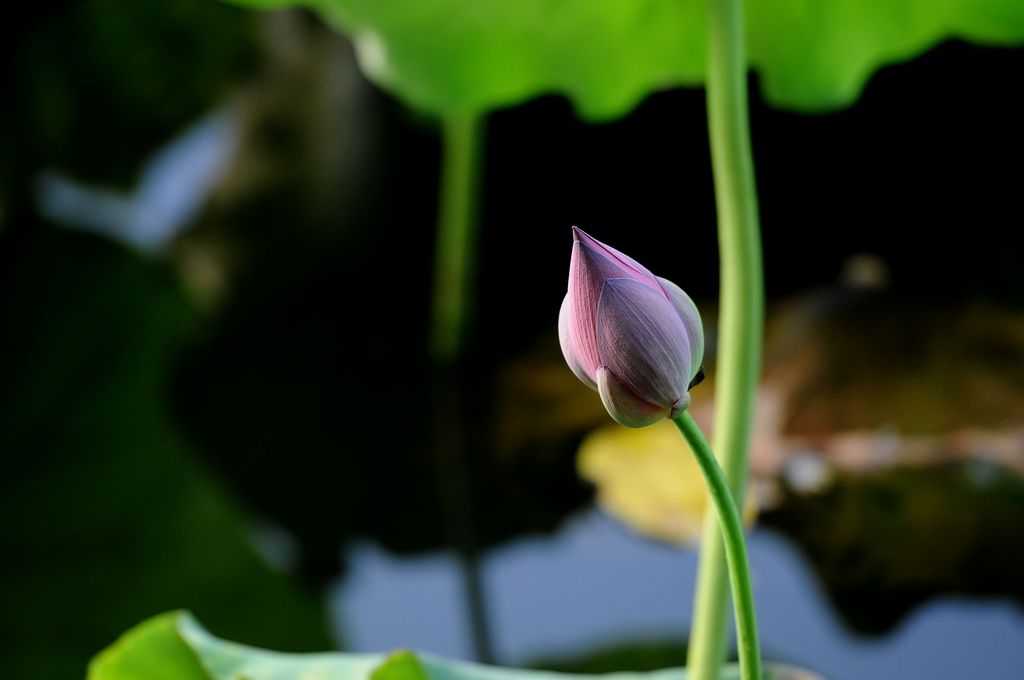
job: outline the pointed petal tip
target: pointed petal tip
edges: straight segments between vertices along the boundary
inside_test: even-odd
[[[596,259],[602,261],[616,261],[609,257],[607,246],[594,238],[578,227],[572,226],[574,255],[580,257],[591,260]]]
[[[574,241],[583,243],[592,244],[596,242],[596,240],[577,226],[573,225],[571,228]]]

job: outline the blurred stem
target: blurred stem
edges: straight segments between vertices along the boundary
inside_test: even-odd
[[[749,449],[755,394],[760,368],[764,299],[756,190],[749,129],[742,0],[708,0],[708,43],[707,104],[715,186],[721,266],[721,281],[714,435],[721,462],[736,503],[742,507],[747,482]],[[727,609],[726,557],[714,516],[709,513],[705,520],[688,663],[691,680],[717,680],[724,659]]]
[[[745,545],[742,521],[732,493],[712,450],[689,412],[685,412],[673,420],[693,450],[705,479],[715,508],[719,531],[725,550],[734,603],[739,656],[742,680],[761,680],[759,641],[748,558]]]
[[[472,316],[477,236],[476,221],[478,177],[483,123],[481,116],[474,114],[453,114],[443,120],[442,172],[439,202],[439,218],[435,251],[435,270],[431,335],[431,351],[437,363],[452,364],[463,350],[468,320]]]
[[[464,411],[467,401],[461,393],[462,383],[454,378],[467,349],[468,328],[475,308],[474,286],[477,243],[477,200],[483,130],[483,117],[473,114],[452,114],[442,121],[442,160],[430,341],[431,356],[436,369],[435,420],[438,431],[435,441],[441,451],[442,473],[440,484],[448,528],[459,557],[473,649],[476,659],[486,663],[493,660],[489,621],[483,588],[476,534],[473,491],[474,469],[465,432],[469,420]]]

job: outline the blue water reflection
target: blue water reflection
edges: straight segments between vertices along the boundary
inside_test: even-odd
[[[484,578],[492,614],[496,653],[503,663],[514,664],[541,658],[573,656],[613,643],[678,638],[689,628],[697,555],[639,539],[594,509],[572,519],[556,536],[518,540],[489,554],[484,565]],[[881,639],[857,637],[846,630],[832,612],[808,564],[785,537],[768,530],[756,530],[749,539],[764,649],[768,657],[798,664],[837,680],[931,678],[1014,678],[1024,664],[1024,614],[1011,603],[944,598],[919,609],[891,635]],[[469,659],[469,638],[462,612],[460,583],[456,560],[445,553],[413,558],[392,556],[371,543],[359,543],[349,549],[350,573],[336,593],[334,611],[348,648],[363,652],[408,647]]]

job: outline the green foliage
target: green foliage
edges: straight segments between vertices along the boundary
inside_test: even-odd
[[[286,680],[290,678],[319,678],[323,680],[363,680],[380,664],[380,657],[376,655],[342,654],[338,653],[302,654],[286,654],[268,651],[221,640],[209,634],[187,613],[176,614],[178,624],[175,633],[190,646],[199,659],[207,675],[201,676],[210,680],[234,680],[242,678],[249,680]],[[144,651],[152,653],[151,660],[154,666],[160,663],[159,650],[152,648]],[[107,680],[105,675],[90,675],[88,680]],[[141,627],[151,625],[145,622]]]
[[[88,679],[101,678],[105,680],[132,680],[144,678],[151,680],[207,680],[209,677],[192,648],[182,639],[178,632],[179,620],[187,615],[172,612],[155,617],[144,624],[132,629],[110,647],[97,656],[90,666]]]
[[[603,675],[574,675],[531,670],[499,668],[449,660],[403,650],[386,657],[379,655],[339,653],[307,654],[281,654],[224,641],[209,634],[188,613],[176,612],[159,616],[141,624],[98,655],[90,666],[88,680],[161,680],[173,677],[177,680],[295,680],[314,678],[325,680],[685,680],[685,670],[668,669],[644,673],[615,673]],[[738,669],[729,666],[722,680],[738,679]],[[170,668],[181,674],[172,675]]]
[[[701,84],[705,69],[705,0],[343,0],[231,0],[244,5],[268,9],[302,4],[316,10],[334,27],[353,36],[364,69],[371,78],[419,108],[441,114],[485,110],[506,106],[546,93],[563,93],[573,101],[581,116],[595,121],[624,115],[650,92],[673,86]],[[1015,0],[747,0],[747,28],[749,62],[759,71],[766,98],[775,105],[812,112],[849,105],[857,98],[871,74],[881,66],[910,58],[946,38],[960,38],[984,43],[1006,45],[1024,41],[1024,3]]]
[[[371,673],[370,680],[430,680],[422,664],[417,656],[409,651],[399,651],[391,655]]]

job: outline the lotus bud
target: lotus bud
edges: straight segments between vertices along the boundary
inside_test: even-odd
[[[599,392],[603,404],[614,420],[628,427],[644,427],[666,417],[674,418],[684,411],[690,402],[689,389],[701,380],[704,339],[700,316],[690,297],[673,283],[657,276],[631,258],[573,227],[574,240],[570,266],[568,289],[559,313],[559,333],[562,352],[570,368],[581,381]]]

